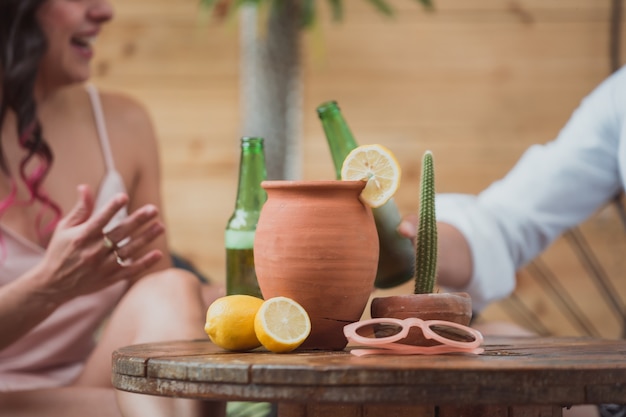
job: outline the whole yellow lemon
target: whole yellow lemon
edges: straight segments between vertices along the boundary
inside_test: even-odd
[[[204,330],[214,344],[225,349],[233,351],[247,351],[261,346],[255,332],[254,322],[256,314],[263,303],[263,299],[247,295],[229,295],[217,299],[210,305],[207,311],[206,320]]]

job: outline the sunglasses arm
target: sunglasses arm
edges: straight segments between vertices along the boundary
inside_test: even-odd
[[[479,347],[457,347],[448,345],[424,346],[415,346],[392,343],[379,345],[374,349],[351,349],[350,353],[356,356],[376,355],[385,354],[403,355],[420,354],[427,355],[451,353],[459,353],[480,354],[484,352],[484,349]]]

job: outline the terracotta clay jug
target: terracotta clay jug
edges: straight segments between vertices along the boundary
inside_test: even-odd
[[[261,186],[268,192],[268,198],[261,211],[254,240],[254,259],[259,286],[265,299],[277,296],[285,296],[293,299],[302,305],[310,316],[312,328],[311,333],[299,349],[342,350],[347,344],[343,331],[344,325],[360,320],[367,303],[376,277],[379,246],[377,234],[371,209],[360,201],[359,196],[365,185],[364,181],[333,181],[264,181]]]

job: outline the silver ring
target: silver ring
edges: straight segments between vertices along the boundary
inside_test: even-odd
[[[118,254],[117,250],[114,250],[114,254],[116,258],[116,262],[119,266],[124,267],[130,265],[130,261],[124,259]]]
[[[103,233],[103,243],[105,248],[107,249],[111,249],[116,250],[117,248],[117,246],[107,235]]]

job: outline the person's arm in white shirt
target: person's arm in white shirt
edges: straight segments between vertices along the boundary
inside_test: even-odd
[[[539,254],[566,230],[581,223],[623,189],[623,170],[626,166],[626,150],[620,146],[623,127],[623,115],[626,111],[626,71],[622,70],[603,83],[586,97],[555,140],[544,145],[535,145],[529,148],[511,171],[501,180],[494,183],[477,196],[454,194],[441,194],[437,196],[437,218],[440,223],[438,285],[470,292],[476,310],[482,309],[490,302],[507,296],[515,288],[515,272]]]

